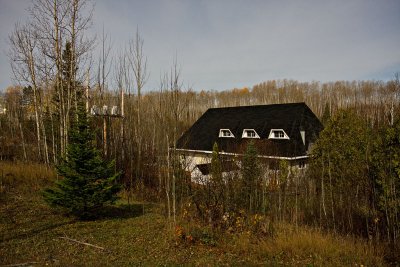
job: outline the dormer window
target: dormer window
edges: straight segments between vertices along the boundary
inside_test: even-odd
[[[220,129],[219,136],[219,137],[234,138],[234,136],[230,130],[228,129]]]
[[[283,129],[271,129],[268,139],[289,139],[289,137],[285,132]]]
[[[253,129],[244,129],[243,131],[242,138],[260,138],[256,131]]]

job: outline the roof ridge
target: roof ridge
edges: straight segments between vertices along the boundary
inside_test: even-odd
[[[267,104],[262,104],[252,105],[236,106],[218,107],[208,108],[207,110],[229,109],[242,108],[259,107],[276,106],[281,106],[298,105],[306,105],[306,103],[304,102],[292,102],[290,103],[285,103]]]

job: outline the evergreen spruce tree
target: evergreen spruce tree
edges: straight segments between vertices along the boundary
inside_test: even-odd
[[[214,143],[213,148],[211,163],[211,176],[213,180],[213,182],[219,184],[223,182],[222,173],[222,167],[220,158],[219,153],[219,149],[217,143]]]
[[[245,154],[243,158],[241,169],[242,180],[243,184],[242,197],[242,203],[244,204],[244,208],[249,210],[251,212],[255,212],[258,207],[258,199],[259,195],[258,188],[259,181],[261,174],[261,170],[259,162],[257,157],[258,153],[253,141],[250,141],[247,146]]]
[[[210,218],[213,223],[213,227],[217,226],[223,214],[225,205],[225,197],[224,193],[225,189],[225,186],[222,173],[223,172],[221,158],[220,159],[219,149],[217,143],[214,143],[212,156],[210,174],[211,174],[209,187],[211,194],[211,203],[207,206],[209,206],[210,212],[211,217]]]
[[[328,102],[326,102],[323,112],[321,119],[321,123],[325,126],[326,126],[331,118],[330,106]]]
[[[78,110],[77,119],[73,124],[70,131],[69,143],[66,155],[56,167],[57,173],[64,178],[56,182],[54,187],[46,189],[43,193],[44,199],[50,206],[60,208],[68,214],[75,216],[81,219],[86,219],[93,218],[105,204],[112,204],[117,198],[117,194],[121,188],[117,181],[120,175],[114,171],[115,161],[108,163],[103,160],[100,153],[94,145],[94,136],[93,132],[90,128],[84,105],[81,101]]]

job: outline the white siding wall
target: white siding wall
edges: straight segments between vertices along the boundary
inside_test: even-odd
[[[192,152],[190,153],[181,154],[182,163],[185,168],[185,170],[191,174],[191,178],[193,182],[200,184],[204,184],[210,179],[210,175],[203,175],[199,169],[196,166],[200,164],[207,164],[211,163],[212,154],[198,153],[194,153]],[[262,164],[262,170],[266,185],[267,185],[271,182],[277,182],[277,176],[279,171],[273,170],[268,168],[268,166]],[[303,175],[307,165],[305,165],[300,169],[298,164],[291,166],[289,164],[289,169],[291,174],[289,178],[293,178],[292,175]],[[223,178],[231,174],[229,173],[223,173]],[[237,160],[238,167],[240,168],[241,162]],[[237,173],[240,177],[240,171],[237,171]]]

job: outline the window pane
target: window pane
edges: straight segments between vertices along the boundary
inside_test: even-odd
[[[254,131],[247,130],[246,133],[247,137],[254,137],[255,135]]]
[[[274,131],[273,133],[275,138],[284,138],[284,133],[281,131]]]

